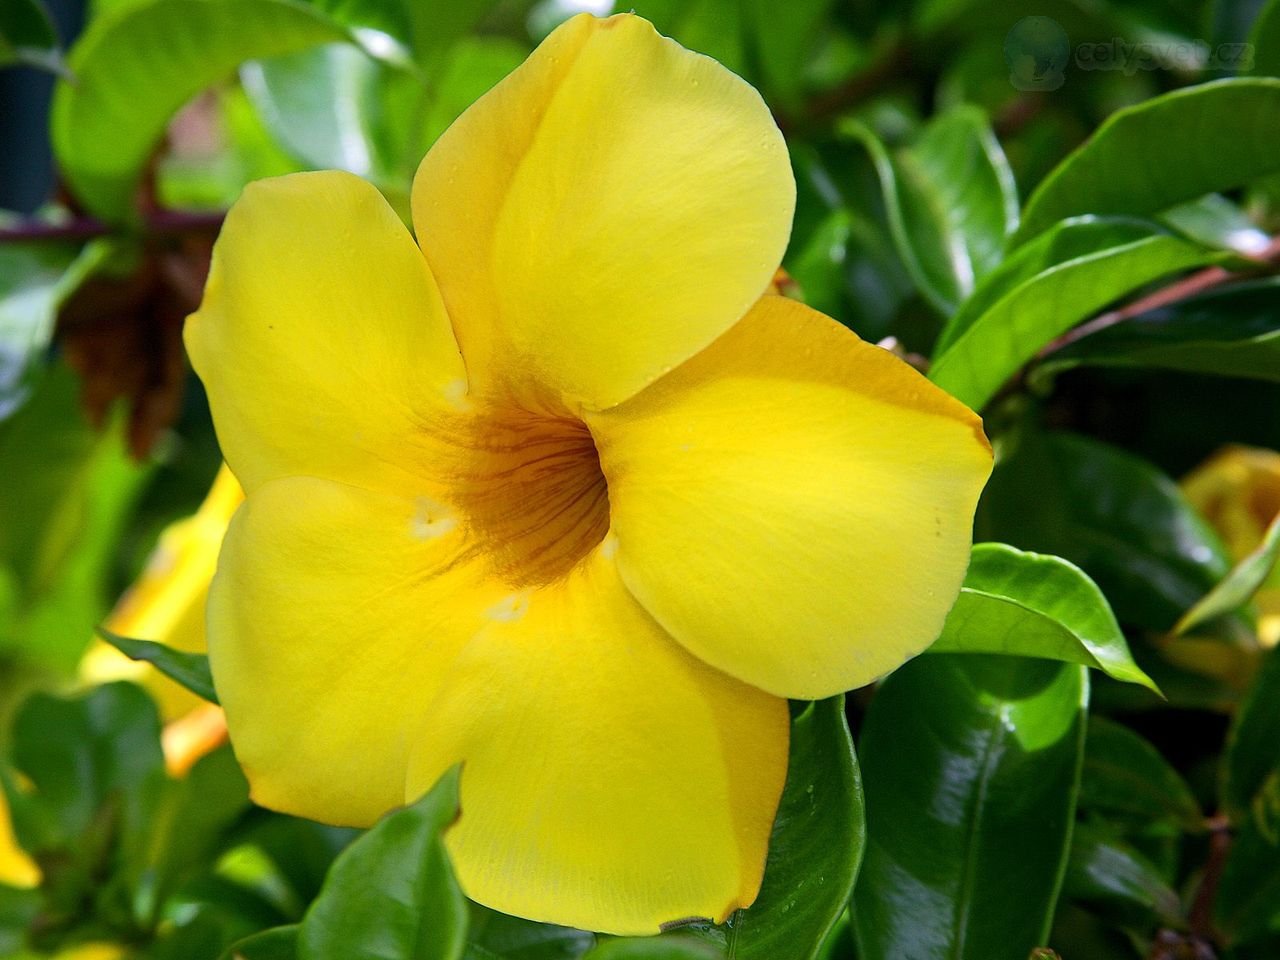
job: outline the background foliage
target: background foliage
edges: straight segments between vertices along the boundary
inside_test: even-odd
[[[1261,598],[1280,550],[1280,483],[1234,494],[1259,527],[1253,536],[1196,511],[1174,480],[1226,444],[1280,445],[1280,0],[1007,3],[1003,0],[633,0],[663,32],[722,61],[761,89],[789,140],[801,196],[786,266],[790,292],[904,356],[984,415],[999,461],[980,508],[970,577],[936,647],[874,688],[793,710],[793,757],[759,902],[721,927],[694,924],[649,940],[620,940],[518,920],[469,904],[456,885],[438,837],[457,811],[454,778],[361,835],[256,809],[225,746],[179,777],[165,771],[157,706],[127,682],[80,689],[76,670],[96,625],[140,568],[163,526],[195,510],[220,462],[205,401],[181,354],[181,320],[197,301],[221,215],[248,179],[308,168],[341,167],[372,180],[403,214],[417,160],[455,117],[573,11],[610,12],[609,0],[2,0],[0,25],[0,202],[14,211],[0,221],[0,889],[0,956],[392,960],[692,960],[1010,960],[1280,957],[1280,663]],[[166,663],[196,688],[208,682],[198,656]]]

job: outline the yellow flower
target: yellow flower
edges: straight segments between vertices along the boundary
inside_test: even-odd
[[[1182,488],[1189,501],[1206,517],[1222,537],[1234,561],[1238,562],[1260,545],[1267,528],[1280,512],[1280,452],[1234,445],[1226,447],[1183,479]],[[1253,598],[1259,610],[1259,641],[1270,648],[1280,642],[1280,567],[1277,567]]]
[[[234,513],[244,496],[232,472],[224,464],[197,513],[166,528],[140,577],[120,600],[104,625],[118,635],[155,641],[185,652],[206,651],[205,606],[222,539]],[[91,648],[81,666],[81,677],[93,683],[116,679],[131,679],[144,685],[156,699],[165,720],[175,720],[204,702],[148,665],[131,660],[100,640]]]
[[[0,788],[0,885],[20,887],[34,887],[40,883],[41,873],[37,865],[18,844],[13,830],[7,798],[4,791]]]
[[[206,651],[205,609],[221,543],[232,515],[244,498],[240,486],[224,464],[196,514],[167,527],[140,578],[121,599],[106,622],[107,629],[119,635],[156,641],[186,652]],[[91,685],[124,678],[142,684],[155,699],[165,722],[163,745],[169,773],[182,776],[199,758],[226,741],[226,725],[221,709],[208,704],[149,665],[131,660],[99,639],[88,651],[80,667],[80,678]]]
[[[662,922],[695,915],[720,919],[756,898],[788,756],[788,697],[820,698],[881,677],[934,640],[967,568],[973,509],[992,462],[978,417],[897,359],[800,303],[765,293],[788,240],[795,190],[784,140],[756,91],[709,58],[688,52],[634,16],[572,18],[452,126],[421,163],[411,197],[419,248],[372,186],[341,172],[305,173],[251,185],[229,215],[218,242],[204,301],[187,326],[187,348],[207,388],[224,454],[248,495],[230,526],[209,600],[210,657],[236,751],[261,805],[326,821],[360,826],[421,793],[460,761],[462,815],[447,837],[460,882],[472,898],[508,913],[616,933],[654,933]]]

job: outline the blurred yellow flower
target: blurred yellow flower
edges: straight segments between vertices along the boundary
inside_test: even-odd
[[[1215,528],[1223,539],[1234,561],[1238,562],[1260,545],[1267,528],[1280,512],[1280,451],[1234,445],[1226,447],[1183,479],[1182,488],[1187,498]],[[1280,567],[1277,567],[1254,597],[1259,613],[1259,640],[1265,647],[1275,646],[1280,640]]]
[[[8,803],[4,791],[0,789],[0,884],[19,887],[32,887],[39,884],[41,877],[40,869],[18,844],[13,831]]]
[[[159,642],[185,652],[206,651],[205,609],[221,543],[233,514],[244,496],[232,472],[224,464],[197,513],[168,527],[161,535],[143,573],[121,599],[104,624],[114,634]],[[81,667],[81,679],[95,683],[127,678],[144,685],[155,698],[166,721],[175,720],[205,702],[147,664],[133,661],[105,642],[97,640],[86,655]]]
[[[236,751],[261,805],[330,822],[363,825],[421,792],[462,760],[461,816],[447,837],[461,885],[474,899],[508,913],[610,932],[646,934],[679,917],[723,917],[756,899],[788,757],[788,697],[819,698],[875,680],[925,648],[936,636],[967,569],[973,510],[992,463],[979,418],[900,361],[802,304],[766,292],[788,241],[795,190],[785,143],[758,93],[711,59],[688,52],[633,15],[572,18],[450,128],[421,163],[411,198],[419,247],[372,186],[341,172],[300,174],[250,185],[221,230],[202,307],[187,323],[187,349],[207,388],[224,454],[249,496],[231,524],[209,600],[210,657]]]

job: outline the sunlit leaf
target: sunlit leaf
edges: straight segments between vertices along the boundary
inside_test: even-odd
[[[1041,183],[1027,202],[1015,242],[1023,242],[1063,218],[1084,213],[1149,215],[1213,192],[1227,190],[1280,169],[1280,157],[1257,131],[1280,128],[1280,80],[1269,78],[1226,79],[1174,91],[1115,112]]]
[[[1098,668],[1117,680],[1138,683],[1155,691],[1155,685],[1135,663],[1123,635],[1101,590],[1081,569],[1062,558],[1021,551],[1003,544],[975,544],[963,587],[937,641],[930,648],[931,653],[993,653],[1047,658]]]
[[[54,153],[72,192],[91,213],[114,222],[130,218],[133,195],[148,157],[174,113],[195,94],[230,75],[242,62],[352,39],[352,34],[315,8],[294,0],[150,0],[121,7],[92,24],[72,49],[67,62],[77,77],[75,83],[60,80],[55,94],[51,126]]]

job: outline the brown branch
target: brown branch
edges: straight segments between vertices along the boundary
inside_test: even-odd
[[[1280,237],[1276,237],[1257,255],[1248,258],[1257,264],[1247,270],[1233,271],[1216,266],[1200,270],[1134,301],[1121,308],[1102,314],[1056,338],[1039,351],[1035,360],[1042,360],[1065,347],[1099,331],[1159,308],[1191,298],[1208,290],[1239,279],[1245,279],[1256,276],[1280,265]]]
[[[62,223],[52,223],[36,220],[27,220],[11,226],[0,227],[0,243],[63,241],[84,241],[117,233],[117,228],[90,217],[77,217]],[[156,210],[147,214],[136,232],[145,238],[166,238],[216,234],[225,218],[225,212],[199,212]]]

